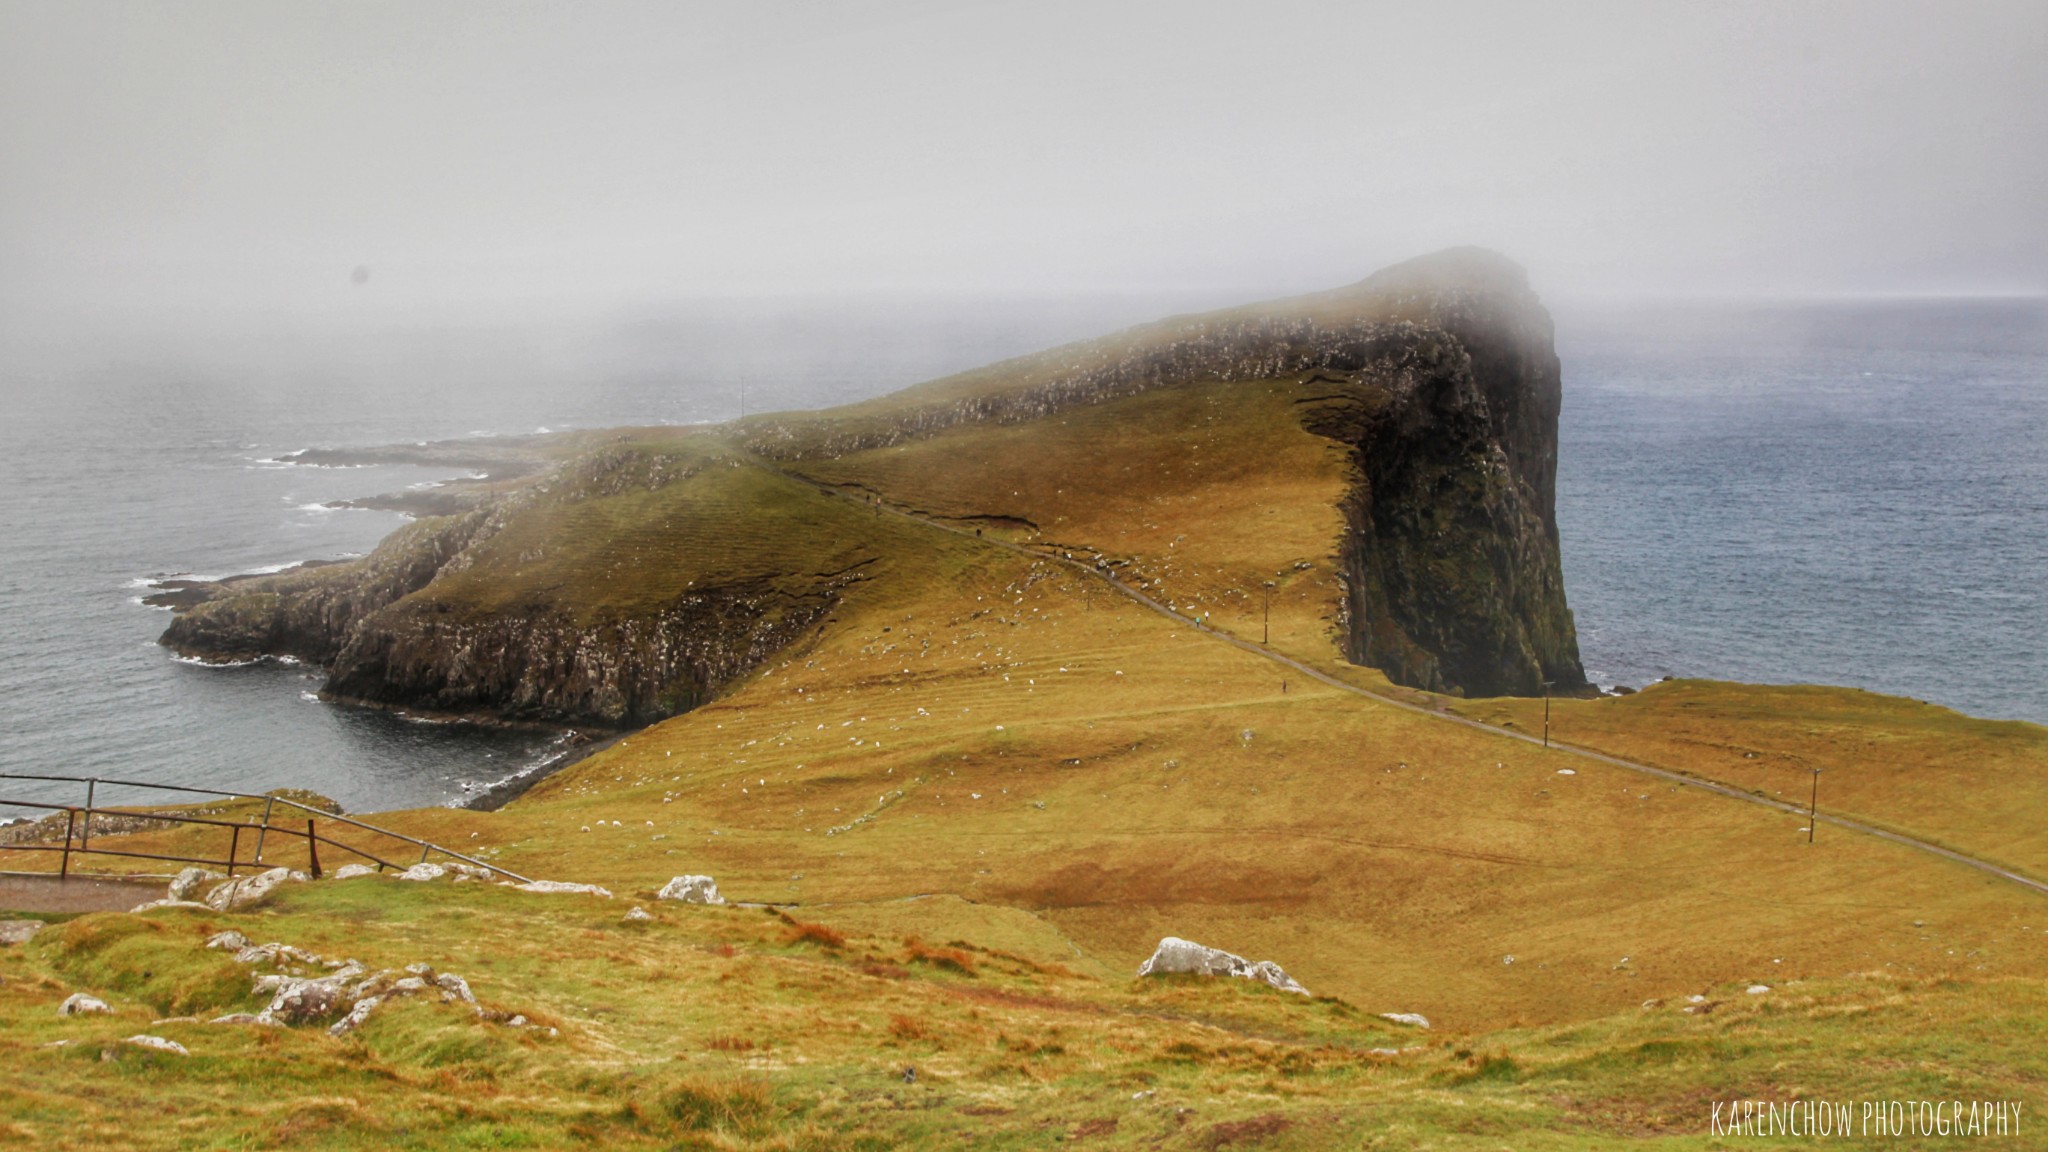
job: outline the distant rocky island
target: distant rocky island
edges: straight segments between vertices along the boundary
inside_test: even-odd
[[[1269,629],[1274,596],[1317,617],[1334,653],[1416,689],[1475,696],[1528,695],[1586,685],[1561,575],[1555,496],[1560,377],[1551,321],[1520,268],[1490,252],[1460,248],[1398,265],[1344,289],[1150,324],[823,412],[760,415],[722,425],[306,453],[299,463],[422,462],[479,474],[430,494],[357,501],[418,516],[362,559],[158,591],[177,614],[160,643],[209,663],[291,656],[326,668],[325,698],[435,714],[619,729],[689,710],[814,633],[852,588],[916,584],[921,550],[903,537],[907,515],[1088,563],[1200,612],[1245,620],[1261,595]],[[1137,484],[1164,510],[1179,500],[1264,502],[1272,524],[1321,525],[1325,545],[1284,564],[1256,555],[1261,522],[1204,519],[1196,532],[1129,504]],[[1145,405],[1184,389],[1206,389],[1205,440],[1185,443]],[[1019,483],[1040,436],[1065,443],[1087,434],[1075,465]],[[1302,450],[1303,436],[1323,446],[1307,476],[1289,472],[1258,436]],[[1136,509],[1112,524],[1089,509]]]

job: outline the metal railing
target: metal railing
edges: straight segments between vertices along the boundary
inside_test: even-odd
[[[525,883],[530,879],[501,867],[423,840],[330,812],[281,796],[93,777],[0,773],[0,781],[12,780],[83,784],[86,791],[84,806],[0,798],[0,807],[65,813],[66,818],[63,844],[0,843],[0,852],[60,852],[58,877],[70,877],[72,855],[99,855],[182,863],[221,868],[232,879],[238,867],[261,869],[267,840],[274,834],[305,843],[312,876],[320,878],[319,845],[354,855],[382,869],[404,870],[408,866],[318,832],[316,821],[339,824],[421,849],[415,864],[427,862],[434,853]],[[94,847],[92,823],[95,815],[176,825],[214,826],[230,830],[226,859],[144,852],[121,848]],[[260,820],[233,820],[181,812],[134,810],[135,805],[108,806],[96,803],[101,786],[187,794],[217,799],[259,801],[264,805]],[[240,860],[243,834],[253,832],[256,841],[251,859]],[[290,825],[277,822],[279,807],[304,814],[305,830],[296,828],[298,815],[287,815]],[[101,835],[123,836],[134,829]]]

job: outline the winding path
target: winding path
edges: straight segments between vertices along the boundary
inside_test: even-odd
[[[1117,579],[1114,574],[1062,554],[981,535],[884,502],[872,506],[901,518],[1026,556],[1058,563],[1101,581],[1119,593],[1153,611],[1195,631],[1292,670],[1329,687],[1382,704],[1495,735],[1546,747],[1551,750],[1804,818],[1808,812],[1795,804],[1763,797],[1723,783],[1608,755],[1594,750],[1551,741],[1546,745],[1537,737],[1395,698],[1345,681],[1270,648],[1206,626]],[[1975,869],[2047,896],[2048,884],[1988,861],[1917,838],[1837,815],[1819,815],[1819,822],[1924,852]],[[845,490],[798,474],[781,473],[843,498]],[[763,460],[760,465],[782,472]]]

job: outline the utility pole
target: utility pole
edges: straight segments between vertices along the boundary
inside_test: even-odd
[[[1550,747],[1550,688],[1554,682],[1546,680],[1542,682],[1544,693],[1544,714],[1543,745],[1546,749]]]
[[[1809,827],[1809,844],[1814,843],[1814,836],[1817,823],[1817,795],[1818,779],[1821,769],[1813,768],[1812,794],[1810,800]]]
[[[1270,638],[1270,597],[1273,586],[1273,581],[1267,581],[1263,583],[1264,603],[1262,630],[1262,646],[1269,646]]]

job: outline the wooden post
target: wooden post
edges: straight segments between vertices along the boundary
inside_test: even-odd
[[[312,877],[317,880],[321,878],[322,872],[317,853],[317,838],[315,834],[315,824],[312,818],[307,819],[307,838],[310,864],[309,871]]]
[[[60,880],[68,878],[68,870],[72,840],[77,810],[73,808],[67,808],[67,828],[60,868]]]
[[[1547,749],[1550,745],[1550,689],[1552,682],[1544,680],[1543,684],[1544,694],[1544,722],[1543,745]]]
[[[1810,800],[1809,830],[1809,844],[1814,843],[1814,836],[1817,823],[1817,786],[1820,769],[1816,768],[1811,770],[1813,774],[1812,792]]]
[[[242,826],[238,824],[232,827],[231,847],[227,864],[227,877],[233,879],[238,854],[239,842]]]

